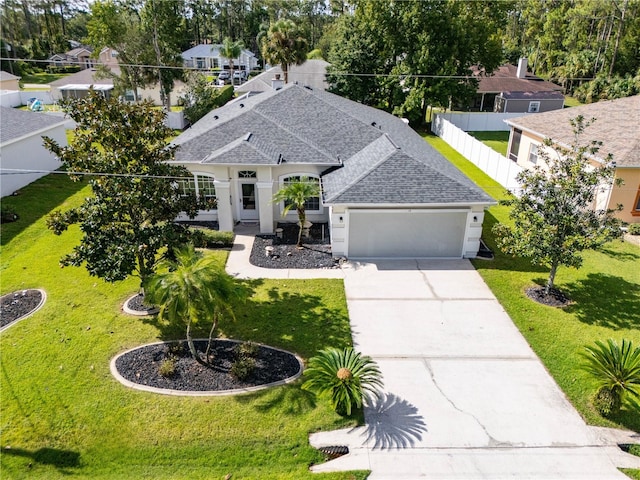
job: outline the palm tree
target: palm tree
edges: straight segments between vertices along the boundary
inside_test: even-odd
[[[288,19],[283,19],[271,24],[266,35],[261,38],[261,48],[263,57],[268,63],[280,65],[284,74],[284,82],[288,83],[288,69],[291,64],[301,65],[306,59],[307,45],[307,41],[300,35],[297,27],[293,21]]]
[[[640,347],[633,348],[632,342],[623,339],[621,347],[612,339],[608,339],[607,345],[600,341],[595,342],[596,346],[586,346],[587,353],[582,354],[586,361],[583,368],[599,382],[599,388],[596,398],[597,405],[603,405],[607,408],[599,408],[601,414],[609,415],[617,413],[622,405],[623,395],[630,394],[636,397],[640,396]]]
[[[302,177],[298,180],[286,183],[273,197],[274,202],[285,201],[285,206],[283,210],[283,215],[286,215],[294,206],[298,215],[299,231],[297,243],[297,247],[302,247],[302,233],[306,219],[306,202],[312,198],[320,196],[320,187],[318,181],[307,177]]]
[[[229,64],[231,80],[233,84],[234,64],[232,60],[239,57],[244,47],[242,41],[238,41],[234,42],[230,37],[226,37],[223,41],[222,45],[220,49],[220,55],[228,60]]]
[[[194,249],[193,244],[175,250],[175,262],[161,262],[167,271],[152,276],[145,284],[145,297],[152,303],[160,306],[159,317],[167,320],[171,323],[178,324],[183,322],[186,326],[186,335],[189,349],[194,359],[204,365],[209,365],[209,355],[213,334],[223,314],[233,317],[231,302],[234,298],[240,296],[240,291],[233,278],[226,274],[222,268],[215,264],[215,257],[206,257]],[[212,325],[210,330],[208,346],[203,359],[196,350],[191,334],[193,324],[206,319],[212,316]]]
[[[379,394],[378,387],[382,387],[381,373],[374,361],[370,357],[364,356],[349,347],[344,349],[330,348],[320,351],[317,356],[310,359],[308,368],[304,372],[305,381],[301,387],[320,396],[328,396],[333,408],[341,415],[350,415],[353,407],[362,408],[364,393],[368,392],[375,396]]]

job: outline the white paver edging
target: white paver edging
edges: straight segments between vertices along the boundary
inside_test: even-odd
[[[118,371],[116,365],[117,360],[122,356],[130,352],[149,346],[176,343],[180,341],[166,341],[164,342],[156,342],[135,347],[127,350],[115,356],[110,363],[110,369],[111,373],[119,382],[128,387],[139,390],[154,393],[176,396],[227,396],[251,393],[262,390],[291,383],[298,379],[302,374],[304,366],[303,360],[297,355],[290,352],[267,345],[257,344],[261,346],[289,354],[296,358],[299,364],[299,370],[294,376],[278,381],[253,387],[238,389],[219,391],[190,391],[167,389],[160,388],[143,385],[133,382],[123,377]],[[220,340],[242,343],[242,341],[224,338]],[[208,341],[208,339],[194,339],[194,341]]]
[[[127,299],[124,303],[122,309],[125,313],[136,316],[148,316],[157,314],[160,310],[158,308],[154,307],[148,310],[142,311],[134,310],[128,307],[129,302],[140,294],[135,294]]]
[[[0,329],[0,333],[22,320],[29,317],[35,313],[40,309],[41,309],[45,302],[47,297],[46,292],[42,289],[23,289],[17,291],[11,292],[0,297],[0,301],[1,300],[8,296],[13,295],[18,292],[22,291],[31,290],[35,290],[41,293],[41,299],[38,305],[32,310],[26,314],[1,328]]]

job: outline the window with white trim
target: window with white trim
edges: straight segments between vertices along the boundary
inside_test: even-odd
[[[529,101],[528,112],[531,113],[536,113],[540,111],[540,101],[531,101],[530,103]]]
[[[214,179],[213,177],[205,175],[199,175],[195,174],[194,178],[180,179],[178,181],[179,188],[182,196],[193,195],[200,196],[207,201],[211,201],[216,199]]]
[[[539,152],[539,146],[535,144],[531,144],[530,146],[529,155],[529,162],[533,164],[537,164]]]
[[[302,177],[306,177],[310,181],[319,184],[320,181],[318,177],[310,175],[294,175],[286,177],[282,180],[282,186],[286,186],[292,183],[300,181]],[[308,212],[320,212],[322,207],[321,208],[320,196],[316,197],[309,198],[305,203],[305,210]],[[288,204],[285,202],[285,206]]]

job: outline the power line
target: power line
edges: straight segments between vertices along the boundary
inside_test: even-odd
[[[398,79],[411,78],[443,79],[472,80],[470,79],[492,78],[490,77],[483,77],[471,74],[465,75],[445,75],[410,73],[363,73],[341,72],[331,72],[327,75],[347,77],[400,78]],[[183,70],[201,72],[213,71],[213,69],[209,70],[205,70],[196,67],[142,64],[119,63],[116,65],[110,65],[102,63],[98,63],[89,68],[100,66],[111,68],[128,67],[137,68],[164,69]],[[47,60],[40,60],[21,58],[0,57],[0,60],[7,61],[19,61],[37,63],[45,63],[50,64],[54,62]],[[566,80],[575,80],[586,81],[593,80],[597,77],[562,77]],[[64,62],[67,64],[76,65],[86,65],[86,62],[68,60]],[[316,75],[310,71],[309,73],[295,73],[298,75]],[[261,74],[269,70],[261,70]]]

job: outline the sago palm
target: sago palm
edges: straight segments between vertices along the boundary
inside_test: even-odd
[[[363,356],[350,347],[343,349],[330,348],[320,351],[317,356],[310,359],[308,368],[304,372],[305,381],[301,387],[319,396],[328,397],[333,408],[341,415],[351,415],[352,408],[362,408],[365,391],[377,397],[379,392],[377,387],[382,387],[382,375],[374,361],[369,356]]]
[[[306,209],[305,204],[309,199],[320,196],[320,187],[317,181],[308,177],[301,177],[300,180],[290,182],[281,188],[273,197],[274,202],[285,201],[285,206],[283,210],[283,215],[286,215],[294,207],[298,215],[299,225],[299,231],[297,243],[298,248],[302,246],[302,233],[306,219]]]
[[[175,251],[176,262],[162,262],[166,271],[152,276],[145,284],[145,296],[150,302],[160,306],[159,316],[174,324],[184,323],[186,327],[186,336],[189,349],[194,359],[202,364],[207,364],[212,337],[223,313],[232,316],[231,303],[232,299],[239,296],[240,292],[233,279],[222,268],[215,264],[213,257],[206,257],[189,245]],[[210,318],[212,323],[209,335],[209,342],[204,360],[196,350],[191,333],[193,324]]]
[[[629,394],[640,397],[640,347],[634,348],[631,341],[623,340],[620,346],[614,339],[608,339],[606,344],[600,341],[596,341],[594,346],[585,346],[587,352],[582,354],[586,361],[582,368],[598,381],[599,390],[596,399],[600,401],[605,400],[610,404],[606,410],[600,409],[601,413],[608,414],[616,413],[620,409],[624,395]]]

